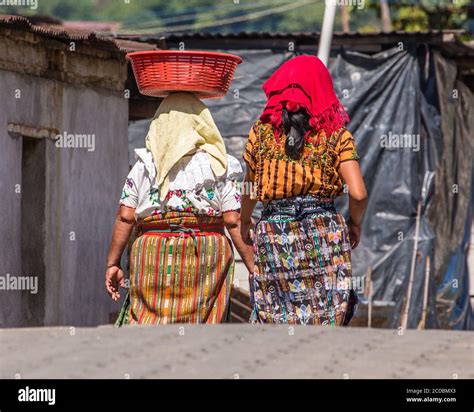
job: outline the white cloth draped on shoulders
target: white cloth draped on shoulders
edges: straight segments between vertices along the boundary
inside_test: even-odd
[[[243,170],[239,161],[231,155],[227,155],[227,171],[222,177],[215,177],[207,153],[201,150],[181,158],[169,172],[169,189],[165,199],[161,202],[159,190],[156,185],[156,170],[151,152],[144,148],[135,150],[137,161],[127,177],[121,197],[120,204],[136,209],[136,217],[144,217],[169,211],[186,211],[209,216],[220,216],[223,212],[240,209],[240,185],[238,181],[241,177]]]

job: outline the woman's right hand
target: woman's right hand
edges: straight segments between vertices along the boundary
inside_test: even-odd
[[[106,271],[105,278],[105,286],[107,291],[109,295],[114,301],[118,301],[120,299],[119,286],[126,288],[126,286],[123,271],[118,265],[113,265],[108,267]]]
[[[254,228],[255,224],[254,220],[251,218],[249,221],[245,222],[241,221],[240,224],[241,237],[245,244],[249,245],[247,246],[251,246],[253,245],[253,241],[251,233],[251,230]]]

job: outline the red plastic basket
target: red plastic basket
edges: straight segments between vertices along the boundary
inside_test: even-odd
[[[225,95],[231,83],[236,67],[243,61],[240,57],[228,53],[197,51],[167,51],[145,51],[129,53],[126,57],[131,63],[140,93],[150,96],[159,97],[164,97],[173,92],[192,92],[200,98],[218,98]]]

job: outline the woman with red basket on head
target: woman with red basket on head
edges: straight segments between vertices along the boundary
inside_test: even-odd
[[[171,93],[161,104],[151,124],[146,140],[146,149],[136,149],[138,159],[126,180],[115,224],[107,263],[106,288],[112,299],[119,300],[119,286],[125,287],[124,275],[120,265],[121,256],[129,240],[133,227],[137,224],[138,235],[130,250],[130,290],[116,325],[132,324],[203,323],[218,323],[226,321],[234,266],[232,246],[224,231],[226,227],[236,248],[248,263],[252,261],[251,250],[242,242],[239,225],[240,191],[236,180],[242,170],[239,161],[226,153],[224,142],[207,107],[192,93]]]
[[[241,226],[243,239],[249,244],[253,243],[255,264],[250,274],[250,289],[253,308],[251,323],[280,323],[341,326],[349,322],[357,299],[351,284],[351,248],[356,248],[360,238],[360,226],[365,208],[367,194],[357,161],[358,156],[352,134],[344,127],[349,118],[334,92],[331,76],[322,62],[315,56],[298,56],[283,64],[262,87],[269,100],[260,118],[252,127],[244,154],[247,165],[246,181],[253,184],[253,193],[242,193]],[[343,193],[343,181],[348,185],[350,204],[350,219],[347,226],[343,216],[337,213],[334,207],[334,198]],[[255,226],[253,240],[250,233],[252,227],[251,214],[257,201],[263,202],[262,218]]]

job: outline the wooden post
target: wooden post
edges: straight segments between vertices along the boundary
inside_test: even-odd
[[[404,331],[407,326],[408,320],[408,316],[412,291],[414,275],[416,266],[416,262],[418,247],[419,230],[420,222],[421,207],[422,201],[418,201],[416,221],[414,243],[413,252],[408,287],[404,309],[401,321],[401,326]]]
[[[427,316],[428,294],[429,290],[430,268],[430,256],[427,256],[426,261],[425,271],[424,288],[423,299],[422,316],[417,329],[420,330],[425,329],[426,318]]]
[[[366,289],[366,295],[368,303],[368,328],[371,328],[372,314],[372,292],[373,294],[372,285],[372,266],[369,266],[368,269],[366,280],[365,291]]]

